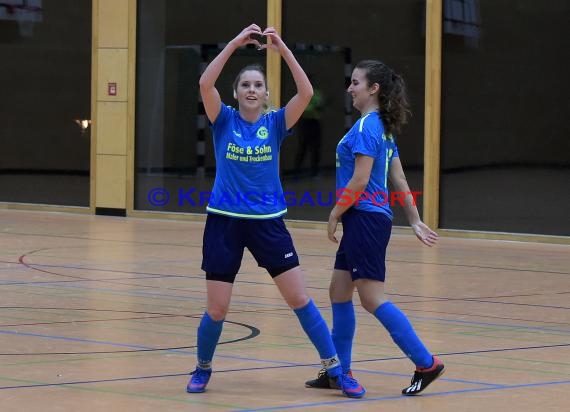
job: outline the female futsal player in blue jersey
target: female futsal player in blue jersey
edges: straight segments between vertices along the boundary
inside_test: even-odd
[[[217,169],[212,195],[207,206],[207,218],[204,232],[202,269],[206,272],[207,304],[197,332],[197,365],[187,386],[187,391],[191,393],[204,392],[212,373],[212,360],[229,307],[233,285],[243,257],[244,247],[248,248],[260,266],[268,271],[288,305],[293,309],[306,333],[318,351],[323,365],[336,387],[349,397],[361,397],[365,392],[353,378],[343,375],[329,330],[320,312],[307,294],[297,254],[282,218],[286,211],[278,168],[280,146],[307,106],[313,94],[311,83],[292,53],[273,27],[262,31],[258,25],[252,24],[231,40],[206,68],[200,79],[200,90],[206,114],[211,124]],[[282,109],[265,113],[268,97],[266,78],[260,66],[248,66],[241,70],[234,83],[234,94],[239,110],[223,104],[215,84],[225,64],[236,49],[249,44],[279,52],[290,70],[298,91]],[[265,36],[270,41],[266,44],[259,44],[258,36]]]
[[[352,299],[355,287],[358,292],[362,306],[377,318],[388,331],[396,344],[417,366],[410,386],[401,390],[404,395],[417,395],[443,372],[444,366],[440,359],[431,354],[418,337],[404,313],[384,296],[385,264],[385,254],[391,232],[392,220],[387,183],[389,178],[396,192],[408,194],[403,201],[405,214],[417,237],[428,246],[433,246],[437,240],[437,234],[421,221],[407,182],[393,137],[406,122],[409,111],[404,81],[401,76],[380,61],[366,60],[357,64],[353,71],[350,85],[347,91],[352,97],[354,106],[362,115],[339,143],[337,149],[336,188],[343,191],[330,214],[328,224],[328,238],[338,244],[335,234],[340,219],[343,225],[343,235],[337,252],[329,291],[332,304],[333,318],[332,335],[344,372],[350,375],[351,353],[356,321]],[[306,387],[325,388],[332,387],[327,371],[322,369],[317,378],[306,382]]]

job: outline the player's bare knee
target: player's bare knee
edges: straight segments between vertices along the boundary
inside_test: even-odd
[[[220,321],[224,319],[225,319],[226,316],[228,311],[228,308],[218,307],[213,307],[207,309],[208,314],[212,320],[216,321]]]
[[[370,299],[364,298],[360,295],[361,303],[362,307],[368,312],[372,314],[374,314],[374,313],[380,304],[380,302],[376,299]]]
[[[307,305],[308,304],[310,299],[308,295],[304,294],[296,294],[288,297],[284,297],[288,305],[293,309],[299,309]]]

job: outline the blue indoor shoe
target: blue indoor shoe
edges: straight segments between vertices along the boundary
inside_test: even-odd
[[[202,369],[198,367],[190,374],[191,377],[186,389],[187,393],[200,393],[204,392],[209,381],[210,377],[212,373],[212,369]]]

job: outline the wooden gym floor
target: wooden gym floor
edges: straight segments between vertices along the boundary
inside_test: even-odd
[[[418,397],[402,397],[399,390],[408,384],[413,369],[376,320],[359,307],[353,370],[368,392],[362,400],[346,399],[338,391],[306,389],[303,382],[319,372],[318,356],[270,279],[247,252],[234,291],[232,306],[214,360],[214,372],[206,393],[189,395],[184,389],[195,362],[196,329],[205,306],[205,282],[200,268],[203,222],[104,217],[57,213],[0,210],[0,409],[4,411],[266,411],[277,410],[318,411],[543,411],[570,411],[570,246],[563,245],[443,238],[435,249],[424,247],[412,236],[396,229],[388,253],[387,296],[406,312],[426,345],[446,362],[446,374]],[[310,293],[330,324],[328,282],[336,246],[327,241],[323,230],[291,228]]]

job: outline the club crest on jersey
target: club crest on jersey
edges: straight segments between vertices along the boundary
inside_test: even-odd
[[[257,130],[257,132],[256,134],[258,138],[263,139],[267,139],[268,137],[268,131],[266,127],[262,126]]]

